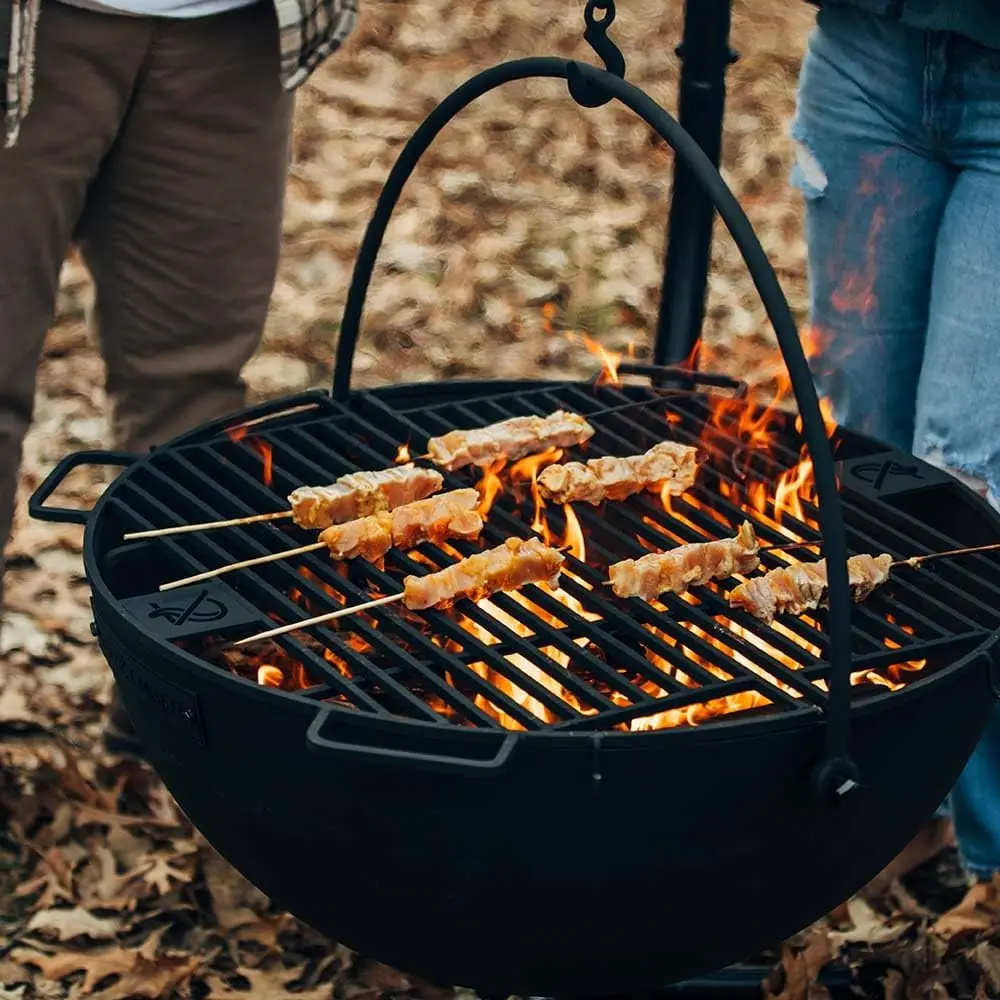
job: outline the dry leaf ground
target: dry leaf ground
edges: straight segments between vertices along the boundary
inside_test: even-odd
[[[78,528],[29,523],[22,507],[9,553],[8,618],[0,655],[0,1000],[150,997],[276,997],[441,996],[443,992],[330,945],[270,906],[203,843],[146,768],[104,760],[96,745],[110,678],[91,636]],[[456,376],[590,375],[592,357],[543,328],[541,304],[555,303],[561,326],[584,329],[612,349],[632,342],[644,354],[656,312],[670,183],[670,156],[630,114],[619,109],[578,110],[555,82],[521,83],[485,98],[447,129],[420,165],[393,219],[368,302],[365,331],[354,368],[359,384]],[[326,382],[355,249],[391,161],[415,126],[439,99],[473,72],[503,58],[533,54],[588,55],[580,40],[581,0],[468,0],[366,0],[364,22],[351,43],[300,96],[296,159],[289,186],[285,252],[263,349],[246,372],[255,397],[274,396]],[[804,319],[805,281],[799,202],[785,182],[791,154],[786,135],[800,55],[812,14],[804,3],[753,4],[738,0],[732,37],[743,58],[731,71],[724,169],[774,263],[797,315]],[[786,1000],[823,994],[810,982],[827,957],[842,951],[863,967],[889,970],[875,977],[886,996],[989,995],[1000,988],[1000,962],[988,936],[996,911],[975,905],[952,927],[930,931],[933,914],[893,896],[887,905],[852,904],[846,928],[826,924],[787,944],[768,991]],[[70,261],[40,374],[35,425],[27,442],[21,488],[25,497],[57,459],[71,450],[105,444],[101,364],[84,330],[89,287],[76,262]],[[714,251],[706,338],[715,365],[766,382],[778,364],[762,311],[732,245],[721,233]],[[675,99],[680,3],[622,0],[614,34],[628,57],[630,78],[672,109]],[[63,498],[86,507],[102,488],[99,472],[73,477]]]

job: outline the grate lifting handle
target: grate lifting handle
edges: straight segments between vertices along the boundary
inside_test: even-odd
[[[139,456],[130,453],[100,450],[84,450],[67,455],[57,463],[29,498],[28,505],[29,516],[33,519],[51,522],[85,525],[91,513],[90,509],[70,508],[45,505],[48,499],[74,469],[87,465],[97,465],[127,467],[137,461]]]
[[[772,324],[788,373],[802,423],[805,443],[813,463],[822,538],[822,555],[828,565],[830,656],[829,692],[825,710],[825,746],[813,773],[814,789],[824,801],[836,802],[859,787],[859,775],[848,751],[850,730],[851,616],[852,607],[848,585],[846,532],[833,459],[811,373],[792,314],[777,277],[743,209],[717,169],[692,136],[648,94],[613,73],[582,63],[554,57],[536,57],[505,62],[479,73],[447,96],[426,118],[403,147],[386,180],[360,246],[348,293],[336,354],[333,394],[340,401],[350,396],[351,370],[366,296],[377,256],[389,221],[407,180],[436,136],[459,112],[487,93],[509,82],[534,78],[565,80],[574,90],[618,100],[645,121],[675,152],[677,157],[708,195],[737,245]]]

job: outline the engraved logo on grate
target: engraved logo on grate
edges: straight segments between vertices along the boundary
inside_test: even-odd
[[[188,621],[199,623],[217,622],[225,618],[228,613],[227,606],[217,599],[209,597],[207,590],[202,590],[185,606],[158,606],[155,601],[150,601],[151,610],[148,617],[151,619],[163,617],[174,627],[181,627]]]
[[[163,593],[148,594],[123,601],[123,606],[150,631],[164,638],[175,639],[210,633],[220,633],[260,621],[260,614],[228,586],[211,581],[205,585],[187,587]]]
[[[852,460],[841,463],[840,476],[845,485],[864,494],[880,497],[918,491],[947,484],[951,480],[947,474],[903,452],[889,452]]]

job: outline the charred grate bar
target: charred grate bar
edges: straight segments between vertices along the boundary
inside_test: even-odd
[[[749,705],[788,713],[824,708],[827,642],[824,611],[767,626],[727,605],[723,586],[694,587],[686,598],[666,594],[658,605],[617,599],[604,584],[607,564],[658,548],[730,535],[744,518],[751,520],[763,544],[819,538],[815,507],[805,499],[778,518],[772,506],[756,512],[747,503],[748,482],[773,481],[795,469],[800,453],[790,418],[776,416],[770,448],[747,455],[739,439],[724,428],[712,428],[712,443],[730,457],[703,465],[694,488],[670,501],[670,512],[650,493],[599,508],[573,505],[586,545],[586,563],[568,555],[559,597],[535,586],[476,605],[462,601],[452,614],[429,610],[417,618],[385,608],[275,640],[310,679],[297,695],[311,701],[331,699],[360,712],[485,728],[563,729],[644,726],[643,719],[733,696],[754,696]],[[432,435],[528,413],[544,414],[561,407],[586,415],[658,395],[656,390],[637,386],[596,388],[582,383],[522,383],[484,395],[476,384],[436,385],[430,406],[420,386],[356,393],[349,406],[318,396],[314,410],[263,426],[241,441],[219,433],[196,435],[146,460],[110,500],[122,532],[284,509],[288,492],[304,483],[326,483],[349,471],[392,465],[403,442],[417,455]],[[909,663],[929,670],[958,656],[1000,625],[1000,560],[986,555],[900,574],[855,610],[852,634],[855,670],[863,674]],[[236,592],[258,615],[257,625],[305,617],[303,602],[320,611],[397,591],[402,575],[422,572],[478,550],[467,542],[441,548],[426,544],[411,553],[389,552],[383,569],[355,559],[344,576],[323,552],[231,574],[220,592]],[[301,530],[255,525],[121,545],[108,559],[132,580],[119,596],[147,601],[163,580],[274,552],[313,540]],[[880,499],[845,482],[842,493],[851,551],[888,552],[898,558],[979,541],[956,527],[952,538],[914,515],[914,504],[946,502],[949,485],[932,477],[908,492]],[[585,456],[636,453],[666,438],[697,446],[718,404],[700,393],[672,392],[648,407],[597,415]],[[511,535],[530,536],[531,500],[516,505],[507,489],[490,509],[483,537],[490,546]],[[837,448],[843,467],[883,460],[872,444],[842,434]],[[552,505],[545,512],[552,535],[565,536],[567,517]],[[446,474],[445,489],[467,487],[479,481],[479,472]],[[212,660],[218,649],[188,635],[184,647]],[[262,482],[261,447],[270,449],[271,485]],[[156,580],[132,572],[140,561],[156,567]],[[762,554],[765,569],[783,564],[780,554]],[[206,622],[204,635],[223,634]]]

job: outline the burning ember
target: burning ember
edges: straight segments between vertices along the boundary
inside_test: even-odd
[[[641,731],[702,724],[725,715],[769,707],[778,698],[801,700],[811,685],[826,692],[828,683],[809,669],[825,660],[822,622],[810,614],[751,627],[702,603],[706,593],[724,599],[744,575],[652,602],[663,625],[635,624],[649,669],[642,675],[625,675],[603,651],[593,648],[584,623],[603,620],[585,594],[615,600],[594,581],[607,578],[608,552],[615,552],[611,508],[546,502],[538,477],[552,464],[579,459],[554,447],[511,463],[499,461],[478,470],[479,514],[486,520],[502,506],[501,518],[517,517],[547,544],[560,548],[568,557],[558,586],[539,584],[536,591],[508,593],[477,601],[475,614],[453,608],[443,612],[456,627],[441,635],[424,615],[400,612],[437,646],[461,658],[466,668],[523,712],[544,723],[559,722],[552,699],[585,716],[601,712],[580,695],[581,651],[654,700],[691,688],[693,698],[708,678],[727,684],[728,693],[714,698],[709,686],[702,700],[618,723],[620,730]],[[695,539],[706,541],[731,535],[746,517],[764,534],[807,543],[794,552],[776,551],[769,556],[777,566],[815,557],[815,486],[812,462],[797,437],[800,427],[789,418],[790,384],[782,377],[772,398],[758,405],[722,396],[712,398],[709,416],[694,433],[680,413],[670,412],[666,420],[707,458],[698,470],[697,486],[677,496],[668,483],[639,499],[642,530],[633,537],[647,551],[662,551]],[[232,670],[262,685],[292,692],[318,684],[294,658],[268,642],[262,651],[226,660]],[[922,670],[928,661],[903,659],[888,666],[855,670],[851,685],[899,689],[911,673]],[[515,731],[525,724],[482,690],[470,690],[468,679],[444,673],[445,680],[501,726]],[[358,621],[378,629],[378,618],[364,614],[329,624],[349,648],[370,657],[379,655],[358,631]],[[602,361],[601,384],[618,385],[622,355],[607,350],[584,334],[566,330],[566,338],[582,344]],[[409,560],[435,571],[469,554],[447,542],[406,553]],[[592,666],[583,683],[613,706],[628,708],[637,701],[611,683],[595,680]],[[905,655],[905,636],[914,636],[914,627],[885,614],[883,647]],[[271,446],[247,436],[246,427],[229,432],[262,457],[264,482],[271,482]],[[301,639],[347,678],[352,676],[351,666],[316,639]],[[302,572],[337,608],[353,602],[303,568]],[[429,691],[421,697],[436,713],[462,721],[444,699]],[[297,591],[290,596],[312,615],[329,609]],[[751,677],[761,677],[770,687],[772,698],[752,688]],[[413,462],[408,442],[399,447],[395,463]],[[554,331],[555,306],[542,309],[546,328]],[[814,330],[803,337],[808,354],[820,346]],[[617,635],[617,617],[629,614],[619,606],[607,629]],[[827,408],[823,408],[829,437],[838,430]],[[422,654],[394,635],[393,640],[414,657]],[[350,568],[344,563],[336,571],[346,578]],[[789,468],[789,447],[799,455]],[[480,547],[497,544],[482,538]]]

